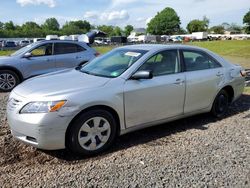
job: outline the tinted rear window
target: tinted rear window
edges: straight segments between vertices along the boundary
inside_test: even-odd
[[[55,43],[54,52],[55,55],[61,54],[65,54],[74,53],[80,52],[86,50],[81,46],[76,44],[68,43]]]

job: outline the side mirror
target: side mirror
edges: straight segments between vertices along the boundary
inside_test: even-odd
[[[79,70],[87,63],[89,62],[87,61],[85,62],[84,62],[80,64],[76,67],[76,70]]]
[[[22,56],[25,58],[29,58],[33,55],[29,52],[26,53]]]
[[[152,71],[138,71],[132,75],[131,78],[133,80],[148,79],[152,79],[153,77]]]

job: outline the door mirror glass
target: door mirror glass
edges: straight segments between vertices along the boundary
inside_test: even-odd
[[[29,52],[26,53],[22,56],[25,58],[29,58],[33,55]]]
[[[152,79],[153,77],[152,71],[148,71],[144,70],[146,71],[139,71],[137,72],[133,75],[132,75],[131,79],[135,80],[146,79]]]

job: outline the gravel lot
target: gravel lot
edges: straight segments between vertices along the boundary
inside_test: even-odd
[[[5,109],[7,98],[7,94],[0,94],[0,185],[4,187],[22,186],[35,187],[65,187],[70,186],[77,187],[81,186],[94,187],[250,187],[250,95],[244,95],[231,107],[228,115],[225,119],[218,121],[207,114],[197,116],[150,128],[136,132],[120,137],[114,147],[106,153],[100,156],[92,158],[77,158],[65,150],[49,152],[41,151],[23,144],[14,140],[11,135],[6,122]]]

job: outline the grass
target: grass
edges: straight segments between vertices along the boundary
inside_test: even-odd
[[[7,56],[13,53],[15,51],[13,50],[0,50],[0,56]]]
[[[245,87],[244,92],[246,94],[250,95],[250,87]]]
[[[187,44],[189,44],[201,47],[206,48],[222,56],[232,56],[237,57],[246,58],[250,59],[250,40],[244,40],[240,41],[234,40],[229,40],[227,41],[215,41],[197,42],[191,42]]]
[[[116,47],[114,46],[96,46],[98,47],[94,47],[99,53],[103,54],[108,52],[114,48]]]

